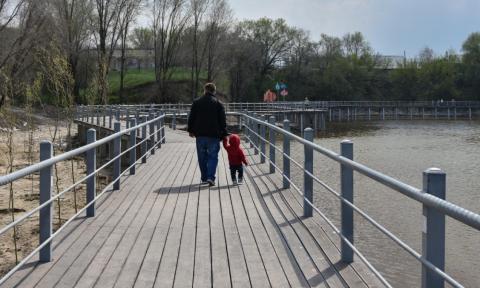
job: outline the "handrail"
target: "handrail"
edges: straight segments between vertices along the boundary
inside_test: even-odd
[[[426,265],[429,268],[442,276],[451,284],[456,287],[464,287],[450,276],[435,266],[430,262],[421,256],[421,254],[416,251],[382,225],[376,221],[361,209],[356,206],[351,202],[342,197],[339,193],[332,188],[313,174],[304,170],[305,173],[332,194],[355,211],[369,222],[403,249],[419,261]],[[309,200],[302,195],[300,195],[326,221],[329,225],[355,252],[362,260],[376,275],[385,285],[390,286],[386,281],[379,273],[369,262],[360,251],[356,250],[353,244],[345,238],[334,224]],[[285,153],[273,143],[272,143],[245,125],[245,128],[249,130],[256,137],[268,144],[283,155],[283,157],[286,157],[302,170],[303,166],[301,165],[290,156]],[[298,193],[302,193],[301,189],[286,175],[284,173],[277,165],[273,164],[274,168],[281,173]],[[250,137],[246,136],[249,141],[253,143],[254,147],[258,149],[259,147],[254,143]],[[268,158],[266,154],[260,151],[259,153]]]
[[[66,160],[84,153],[92,149],[100,146],[126,134],[150,124],[155,122],[165,117],[165,115],[162,115],[154,119],[149,120],[138,125],[137,126],[125,129],[101,139],[95,142],[64,153],[49,159],[33,165],[24,168],[4,176],[0,176],[0,187],[19,179],[46,168],[59,162]]]
[[[358,172],[386,186],[422,203],[426,207],[434,208],[432,210],[438,211],[480,231],[480,215],[437,197],[404,183],[327,149],[313,143],[313,139],[308,139],[302,138],[292,133],[277,126],[274,122],[270,123],[265,120],[257,118],[247,114],[239,113],[242,117],[246,118],[243,125],[247,139],[262,156],[270,159],[270,166],[279,171],[284,179],[298,192],[303,199],[304,205],[308,205],[316,211],[339,236],[344,243],[360,258],[385,285],[390,286],[383,277],[379,276],[378,272],[368,261],[343,234],[313,203],[312,199],[305,195],[306,192],[301,190],[292,180],[289,175],[286,175],[275,163],[275,158],[271,159],[259,146],[259,140],[263,143],[262,145],[268,144],[270,148],[279,151],[283,156],[292,161],[303,170],[305,175],[309,177],[328,191],[340,199],[341,202],[358,213],[380,231],[392,240],[427,268],[435,273],[454,287],[463,287],[461,284],[434,264],[427,258],[416,251],[375,220],[362,210],[346,199],[343,196],[313,174],[313,171],[308,171],[305,166],[301,167],[300,163],[296,162],[289,154],[277,147],[275,143],[266,139],[264,128],[268,127],[270,131],[278,132],[283,135],[285,141],[295,140],[304,145],[306,150],[308,146],[312,151],[316,151],[350,169]],[[252,129],[257,125],[262,125],[262,136],[257,132],[259,127]],[[437,253],[444,253],[442,250]],[[275,120],[272,116],[271,121]]]
[[[133,145],[115,155],[115,157],[78,181],[33,209],[25,213],[14,221],[5,226],[0,229],[0,236],[23,221],[51,204],[64,194],[94,176],[100,171],[113,163],[132,150],[142,145],[146,145],[147,141],[153,140],[152,147],[148,149],[142,150],[142,156],[134,161],[127,169],[119,172],[118,177],[109,183],[100,194],[95,195],[92,200],[83,207],[52,234],[47,239],[43,239],[41,243],[4,276],[0,278],[0,285],[6,281],[11,276],[36,254],[44,248],[72,221],[91,206],[111,187],[128,171],[140,161],[147,157],[148,153],[153,154],[153,150],[160,147],[156,144],[161,143],[165,140],[165,134],[160,132],[164,130],[163,120],[166,115],[162,113],[161,115],[137,125],[120,131],[94,142],[51,158],[9,174],[0,177],[0,186],[10,183],[38,171],[51,167],[57,163],[92,150],[111,141],[119,138],[126,134],[131,134],[144,127],[151,124],[148,135],[143,135],[145,138]],[[159,124],[155,129],[153,123]]]
[[[478,230],[480,230],[480,215],[447,201],[422,192],[422,190],[409,185],[359,163],[344,157],[334,152],[298,136],[275,125],[260,120],[254,117],[244,114],[245,117],[259,124],[264,125],[286,136],[312,148],[316,151],[341,164],[347,165],[354,170],[382,184],[426,205],[436,209],[457,220]]]

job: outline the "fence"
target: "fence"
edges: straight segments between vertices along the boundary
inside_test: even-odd
[[[449,216],[480,231],[480,216],[470,211],[444,200],[446,191],[446,174],[437,168],[430,168],[423,172],[423,185],[422,189],[415,188],[354,161],[353,160],[353,142],[346,140],[340,143],[340,155],[313,143],[313,130],[309,128],[305,129],[303,138],[291,133],[288,120],[283,120],[283,129],[275,125],[276,121],[273,115],[268,120],[263,116],[258,116],[250,113],[243,114],[245,134],[254,149],[254,154],[260,154],[260,162],[265,163],[268,158],[270,174],[279,171],[283,178],[283,188],[292,188],[303,197],[303,211],[304,217],[311,217],[314,211],[320,215],[339,236],[341,240],[341,260],[347,263],[352,262],[354,252],[386,286],[391,287],[385,279],[369,262],[353,244],[354,227],[353,218],[354,211],[364,218],[380,231],[402,248],[422,264],[422,287],[444,287],[444,280],[454,287],[463,287],[459,282],[444,272],[445,264],[445,216]],[[422,233],[422,253],[417,252],[353,203],[354,189],[354,172],[359,173],[400,193],[421,203],[423,207],[424,226]],[[341,201],[341,228],[336,227],[330,219],[313,204],[313,186],[314,182],[326,189]],[[314,151],[340,164],[340,193],[313,174],[313,159]],[[304,164],[299,163],[290,156],[290,141],[296,141],[304,146]],[[290,175],[290,168],[292,163],[303,171],[303,191],[298,184],[294,183]],[[275,150],[283,156],[283,169],[280,169],[275,158]],[[283,140],[283,148],[276,147],[275,140],[279,134]],[[266,152],[266,145],[270,146],[268,156]]]
[[[161,144],[165,142],[165,128],[164,121],[165,116],[162,112],[146,116],[139,115],[140,125],[136,119],[130,119],[130,128],[121,130],[120,122],[114,122],[114,133],[100,140],[96,139],[96,132],[93,128],[87,131],[87,145],[78,148],[60,155],[53,157],[53,144],[47,140],[40,143],[40,163],[25,168],[10,174],[0,177],[0,186],[10,183],[39,171],[40,175],[40,205],[34,209],[27,212],[0,230],[0,236],[33,215],[39,212],[39,231],[40,245],[21,261],[0,280],[0,285],[29,261],[32,257],[39,253],[39,262],[47,262],[52,260],[52,240],[70,223],[82,213],[86,212],[87,217],[95,217],[95,203],[111,188],[119,191],[121,182],[120,178],[128,172],[131,176],[136,173],[136,166],[139,162],[146,163],[148,154],[154,154],[156,149],[161,147]],[[86,153],[87,175],[66,189],[52,197],[52,169],[55,164]],[[52,203],[60,197],[86,181],[86,205],[53,233],[52,224]],[[98,172],[113,164],[113,180],[97,195],[96,179]],[[97,169],[96,149],[113,141],[113,158]],[[122,171],[121,157],[129,154],[129,167]],[[121,138],[125,135],[129,135],[128,147],[122,151]],[[141,157],[137,160],[137,146],[141,151]],[[138,135],[142,141],[137,142]]]

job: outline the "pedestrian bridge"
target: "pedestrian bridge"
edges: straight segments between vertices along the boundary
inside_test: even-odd
[[[194,141],[185,132],[168,128],[165,124],[168,114],[149,111],[150,118],[131,122],[128,127],[121,124],[125,119],[117,119],[110,136],[96,140],[96,130],[110,128],[101,126],[87,131],[87,145],[52,158],[51,143],[42,142],[41,163],[0,177],[0,186],[40,170],[40,206],[0,230],[0,235],[35,213],[40,212],[40,246],[0,280],[0,287],[289,287],[392,287],[354,245],[353,212],[365,218],[422,263],[422,287],[443,287],[446,282],[455,287],[463,287],[461,283],[444,272],[445,251],[445,216],[453,218],[479,230],[480,216],[444,200],[445,196],[445,173],[431,168],[424,173],[425,186],[421,189],[414,188],[353,161],[353,143],[343,141],[341,154],[337,154],[314,144],[312,130],[307,128],[303,139],[289,132],[288,120],[281,129],[273,118],[267,123],[253,116],[236,112],[245,133],[243,142],[250,165],[246,168],[244,185],[233,186],[228,175],[228,161],[224,150],[220,153],[216,187],[201,186]],[[422,253],[415,251],[353,204],[354,172],[362,174],[423,204],[426,223]],[[82,181],[87,183],[87,206],[53,233],[52,228],[52,203],[58,195],[52,196],[51,175],[52,164],[86,152],[87,176]],[[313,153],[321,153],[342,166],[341,191],[337,192],[327,186],[342,202],[342,227],[336,227],[313,203],[313,185],[326,185],[313,172]],[[96,187],[95,174],[109,165],[113,165],[113,180],[101,191]],[[111,142],[114,157],[97,169],[96,150]],[[290,144],[293,140],[304,144],[304,161],[300,164],[290,156]],[[304,174],[302,179],[290,178],[290,164],[302,167]],[[124,148],[121,139],[126,135],[130,141]],[[283,138],[283,147],[274,144],[277,138]]]

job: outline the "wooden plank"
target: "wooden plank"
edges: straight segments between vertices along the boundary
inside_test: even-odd
[[[349,265],[346,265],[341,262],[340,254],[340,250],[338,246],[339,241],[338,236],[334,236],[333,230],[328,225],[322,217],[315,213],[312,218],[304,219],[302,220],[309,230],[321,245],[329,259],[334,265],[348,284],[353,287],[385,287],[368,268],[367,266],[358,259]],[[296,210],[298,214],[302,213],[302,200],[300,195],[295,191],[291,189],[287,189],[283,195],[286,197],[292,208]],[[281,176],[275,174],[276,181],[280,181]]]
[[[196,287],[202,287],[211,286],[212,281],[211,276],[212,272],[211,267],[211,242],[210,231],[209,202],[210,188],[205,186],[199,188],[199,196],[197,212],[197,220],[195,249],[194,272],[194,276],[193,285]]]
[[[312,218],[301,219],[303,223],[322,248],[326,255],[329,261],[350,287],[367,287],[366,283],[362,279],[352,267],[351,265],[342,264],[339,250],[327,236],[327,232],[315,223],[312,216]],[[303,211],[299,201],[295,198],[300,198],[297,192],[287,188],[282,194],[291,207],[297,215],[301,215],[302,211]],[[276,177],[278,175],[275,175],[276,179],[273,181],[279,181],[280,177]],[[296,193],[298,197],[295,196]]]
[[[362,262],[355,262],[349,265],[342,263],[340,256],[340,251],[336,243],[339,239],[332,239],[333,235],[333,231],[323,219],[319,215],[314,213],[314,217],[310,218],[302,218],[302,223],[322,250],[330,264],[346,283],[349,287],[385,287],[368,268]],[[285,202],[294,214],[298,215],[302,215],[303,211],[303,198],[292,188],[283,190],[281,194]],[[267,176],[277,189],[281,188],[283,179],[280,173],[274,173]],[[262,165],[258,166],[259,174],[265,174],[268,167]]]
[[[263,181],[270,191],[280,191],[277,193],[273,193],[273,199],[286,220],[285,224],[287,224],[291,226],[294,232],[299,239],[320,273],[308,281],[311,283],[320,282],[326,282],[328,287],[345,287],[347,286],[334,267],[325,259],[326,257],[318,244],[302,223],[302,219],[292,212],[282,197],[283,191],[269,180],[268,174],[263,176],[258,176],[264,174],[262,170],[257,170],[259,166],[255,166],[252,170],[258,173],[256,180],[259,181]]]
[[[226,241],[220,196],[224,192],[218,184],[215,189],[211,189],[210,194],[210,213],[211,235],[212,240],[211,244],[212,256],[212,274],[213,280],[212,287],[231,287],[230,269],[229,262],[229,258]],[[220,172],[220,164],[217,171]]]
[[[284,271],[270,238],[265,228],[251,196],[249,186],[245,180],[245,184],[241,186],[231,187],[234,189],[238,189],[239,191],[238,195],[240,196],[239,203],[242,203],[244,209],[251,228],[265,267],[271,286],[276,287],[286,287],[290,286]],[[249,176],[245,173],[246,178]]]
[[[260,216],[262,224],[265,229],[276,254],[281,264],[283,272],[291,287],[305,287],[309,286],[307,281],[293,254],[280,229],[273,218],[273,217],[269,212],[267,207],[260,194],[256,189],[256,184],[253,183],[253,179],[247,172],[245,179],[245,184],[248,189],[249,194],[257,211]]]
[[[286,242],[294,257],[306,278],[310,286],[315,287],[327,287],[325,281],[318,281],[319,277],[323,277],[308,253],[306,252],[306,248],[297,236],[293,228],[288,223],[288,219],[285,218],[272,195],[276,193],[276,191],[271,191],[267,185],[257,176],[252,184],[254,184],[256,189],[262,196],[261,198],[265,203],[269,212],[272,216]],[[253,169],[257,165],[253,165],[249,168]],[[250,175],[248,176],[252,177],[255,175]]]
[[[88,267],[90,263],[99,252],[99,259],[107,258],[115,249],[127,229],[132,223],[135,218],[143,209],[141,209],[144,205],[150,193],[148,194],[150,185],[157,175],[154,173],[145,181],[133,187],[126,192],[135,196],[130,203],[126,203],[124,210],[120,209],[118,213],[114,215],[108,223],[100,229],[88,243],[88,245],[75,259],[71,265],[61,278],[57,285],[60,287],[67,287],[73,285],[70,283],[76,283],[81,276]],[[156,169],[161,169],[158,165]]]
[[[168,195],[166,203],[158,222],[155,226],[155,230],[141,266],[140,270],[137,275],[132,275],[132,277],[137,277],[135,281],[135,287],[152,287],[154,284],[164,249],[168,231],[170,227],[174,211],[178,197],[178,188],[183,182],[184,176],[189,166],[184,165],[177,175],[172,185],[168,191]],[[188,159],[191,160],[193,154],[190,147]]]
[[[154,287],[172,287],[175,279],[176,270],[184,222],[189,195],[189,190],[193,180],[192,176],[195,172],[196,165],[196,161],[193,161],[193,157],[194,153],[191,153],[190,163],[185,164],[189,166],[184,175],[184,179],[180,187],[177,188],[173,193],[179,193],[178,198],[174,212],[173,219],[168,232],[164,250],[157,275]],[[184,277],[184,275],[179,275],[180,277]]]
[[[228,189],[229,188],[220,186],[219,190],[221,210],[223,218],[225,236],[227,247],[229,266],[230,270],[231,282],[233,287],[251,287],[251,279],[245,257],[237,226],[235,220],[234,213]]]
[[[147,192],[147,196],[142,207],[126,229],[121,226],[117,226],[116,230],[120,230],[118,234],[123,233],[116,238],[121,237],[121,239],[115,239],[111,236],[92,261],[85,272],[79,280],[77,284],[78,287],[91,287],[95,285],[102,287],[112,287],[116,281],[121,270],[132,249],[132,247],[137,240],[150,215],[153,211],[154,204],[157,203],[159,193],[153,193],[156,188],[160,185],[167,185],[172,174],[180,168],[175,168],[176,161],[170,161],[176,158],[167,158],[168,162],[158,161],[157,165],[161,167],[159,172],[151,178],[159,181],[149,181],[143,189]],[[134,193],[136,191],[129,191]]]
[[[82,251],[77,246],[81,238],[85,239],[88,233],[84,232],[94,229],[99,229],[118,209],[122,205],[131,201],[131,194],[123,193],[120,191],[115,191],[111,192],[112,196],[107,197],[113,201],[105,205],[105,209],[98,209],[98,215],[94,218],[87,218],[84,225],[82,225],[83,230],[74,230],[72,234],[63,241],[55,251],[53,261],[49,263],[45,263],[36,267],[34,271],[22,283],[26,287],[33,287],[50,272],[57,265],[68,268],[68,263],[63,262],[63,256],[67,253],[78,252]],[[142,165],[138,170],[141,174],[136,177],[126,177],[127,179],[124,183],[123,187],[127,189],[134,186],[137,182],[150,176],[153,171],[150,166],[154,163],[147,163],[147,165]],[[64,233],[68,233],[68,226]],[[58,273],[59,277],[64,273]],[[63,265],[58,263],[62,261]]]
[[[150,243],[154,234],[155,228],[158,222],[162,212],[165,208],[166,200],[169,194],[169,187],[171,187],[176,179],[175,174],[176,172],[172,170],[168,176],[166,177],[168,180],[164,186],[168,188],[162,188],[155,190],[158,196],[144,226],[142,228],[134,245],[131,250],[115,284],[115,287],[131,287],[133,286],[139,270],[145,257]],[[173,155],[175,160],[181,156],[177,154]],[[176,160],[171,162],[177,162]],[[159,188],[159,185],[155,186]],[[136,276],[132,276],[133,273]]]
[[[194,270],[195,248],[196,234],[197,212],[199,196],[199,184],[198,180],[200,177],[200,172],[197,161],[192,161],[195,169],[189,189],[188,203],[187,206],[184,223],[183,224],[180,248],[175,274],[174,287],[192,287],[193,285]]]
[[[226,156],[225,153],[220,153],[220,163],[219,182],[222,187],[226,187],[225,192],[229,193],[233,209],[235,224],[238,230],[239,235],[245,258],[247,265],[251,283],[253,287],[269,287],[271,285],[264,266],[263,259],[260,254],[258,247],[250,226],[240,195],[239,196],[241,186],[231,186],[231,182],[226,172],[228,165],[225,160]]]

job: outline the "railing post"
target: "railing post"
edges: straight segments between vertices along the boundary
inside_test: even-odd
[[[312,217],[312,206],[308,202],[313,203],[313,180],[311,176],[307,172],[313,175],[313,148],[305,144],[304,145],[304,202],[303,207],[304,213],[304,217]],[[304,131],[304,138],[308,141],[313,142],[313,129],[307,127]]]
[[[258,120],[258,115],[254,113],[253,115],[255,119],[253,120],[252,121],[253,130],[254,134],[253,138],[254,140],[254,155],[258,155],[259,151],[259,145],[260,141],[258,134],[259,136],[259,126],[257,122],[255,120]]]
[[[120,158],[119,156],[121,152],[121,135],[113,140],[114,145],[113,158],[117,157],[114,162],[113,171],[113,178],[116,179],[114,183],[113,188],[115,190],[119,190],[120,188],[120,179],[119,179],[121,172],[121,156]],[[119,122],[115,122],[114,125],[114,129],[115,133],[120,132],[121,128],[121,123]]]
[[[109,109],[109,126],[110,130],[112,128],[113,116],[113,110],[110,106]]]
[[[266,127],[264,123],[266,122],[265,115],[262,115],[260,118],[262,122],[260,129],[261,131],[261,137],[262,137],[260,145],[260,161],[262,164],[265,163],[266,159],[265,155],[266,151],[265,143],[266,137]]]
[[[96,173],[87,179],[86,203],[90,203],[95,199],[96,195]],[[96,148],[93,148],[86,152],[87,175],[94,173],[96,169]],[[95,143],[96,139],[96,129],[89,129],[87,132],[87,144]],[[87,206],[86,215],[88,217],[95,217],[95,203],[93,202],[88,208]]]
[[[155,147],[154,149],[155,143],[155,123],[153,122],[152,121],[149,125],[150,144],[148,148],[152,152],[150,152],[153,156],[155,153]],[[150,111],[148,120],[150,121],[154,119],[155,118],[152,112],[151,113]]]
[[[341,179],[340,187],[341,186],[341,197],[353,204],[354,199],[353,196],[354,189],[353,180],[353,169],[341,163],[340,169]],[[341,206],[341,232],[348,241],[353,244],[354,239],[353,235],[354,232],[353,209],[342,201]],[[341,257],[343,262],[348,263],[353,262],[353,251],[349,245],[345,241],[341,241]],[[345,140],[341,142],[340,152],[343,157],[353,160],[353,143],[349,140]]]
[[[147,143],[146,141],[142,143],[141,148],[142,159],[142,163],[146,163],[147,161]],[[147,133],[147,128],[145,124],[142,128],[142,141],[143,141],[148,138]],[[141,119],[141,123],[146,123],[147,119],[147,117],[146,116],[142,116]]]
[[[137,140],[136,134],[136,130],[134,130],[130,132],[130,138],[129,145],[132,150],[130,150],[130,175],[134,175],[136,172],[136,166],[134,165],[136,161],[136,152],[137,150],[135,146],[136,146],[136,138]],[[137,124],[136,119],[131,119],[130,122],[130,127],[135,127]]]
[[[53,206],[50,204],[40,210],[39,215],[39,239],[41,245],[50,238],[52,234],[52,212]],[[39,199],[40,205],[50,200],[52,195],[52,184],[53,180],[52,173],[52,166],[40,170],[40,192]],[[40,144],[40,161],[44,161],[50,159],[53,155],[53,147],[51,142],[47,141],[42,141]],[[50,242],[41,249],[39,253],[39,258],[40,262],[50,262],[52,259],[52,246]]]
[[[423,205],[423,215],[424,219],[422,238],[422,257],[423,257],[444,272],[445,267],[445,215],[434,208]],[[434,196],[444,200],[446,195],[446,174],[438,168],[430,168],[423,172],[423,192]],[[444,279],[439,275],[425,266],[426,265],[422,265],[422,288],[429,288],[431,287],[440,288],[444,287]]]
[[[276,136],[275,134],[275,130],[271,128],[269,128],[269,143],[270,141],[269,150],[269,157],[270,163],[269,168],[270,166],[269,172],[271,173],[275,173],[275,154],[276,156],[275,149],[275,140]],[[273,125],[277,124],[276,123],[275,116],[270,116],[269,119],[269,123]]]
[[[176,112],[177,111],[173,112],[172,125],[172,129],[175,130],[176,130]]]
[[[161,119],[159,117],[161,116],[161,112],[157,112],[159,113],[156,113],[156,117],[159,118],[155,123],[157,128],[156,134],[157,132],[157,140],[156,145],[157,143],[157,148],[161,148],[162,135],[161,134]]]
[[[251,128],[249,129],[248,130],[248,134],[250,141],[250,148],[251,148],[255,147],[254,142],[255,144],[255,135],[253,133],[253,120],[249,118],[247,118],[248,128]],[[248,113],[248,116],[253,117],[253,113],[249,112],[251,113]]]
[[[103,116],[102,114],[103,120],[103,127],[106,127],[106,109],[107,108],[103,107],[102,112]]]
[[[283,188],[285,189],[290,188],[290,159],[288,158],[290,155],[290,137],[284,134],[283,137],[283,153],[286,155],[283,155]],[[290,132],[290,122],[288,119],[284,119],[286,120],[283,120],[283,129],[288,132]]]
[[[96,118],[96,125],[99,126],[100,126],[100,107],[97,107],[96,110],[96,114],[95,112]]]
[[[166,136],[165,132],[166,134],[165,128],[165,112],[162,111],[161,114],[162,115],[164,116],[160,119],[161,131],[162,140],[161,141],[162,144],[166,143]]]

